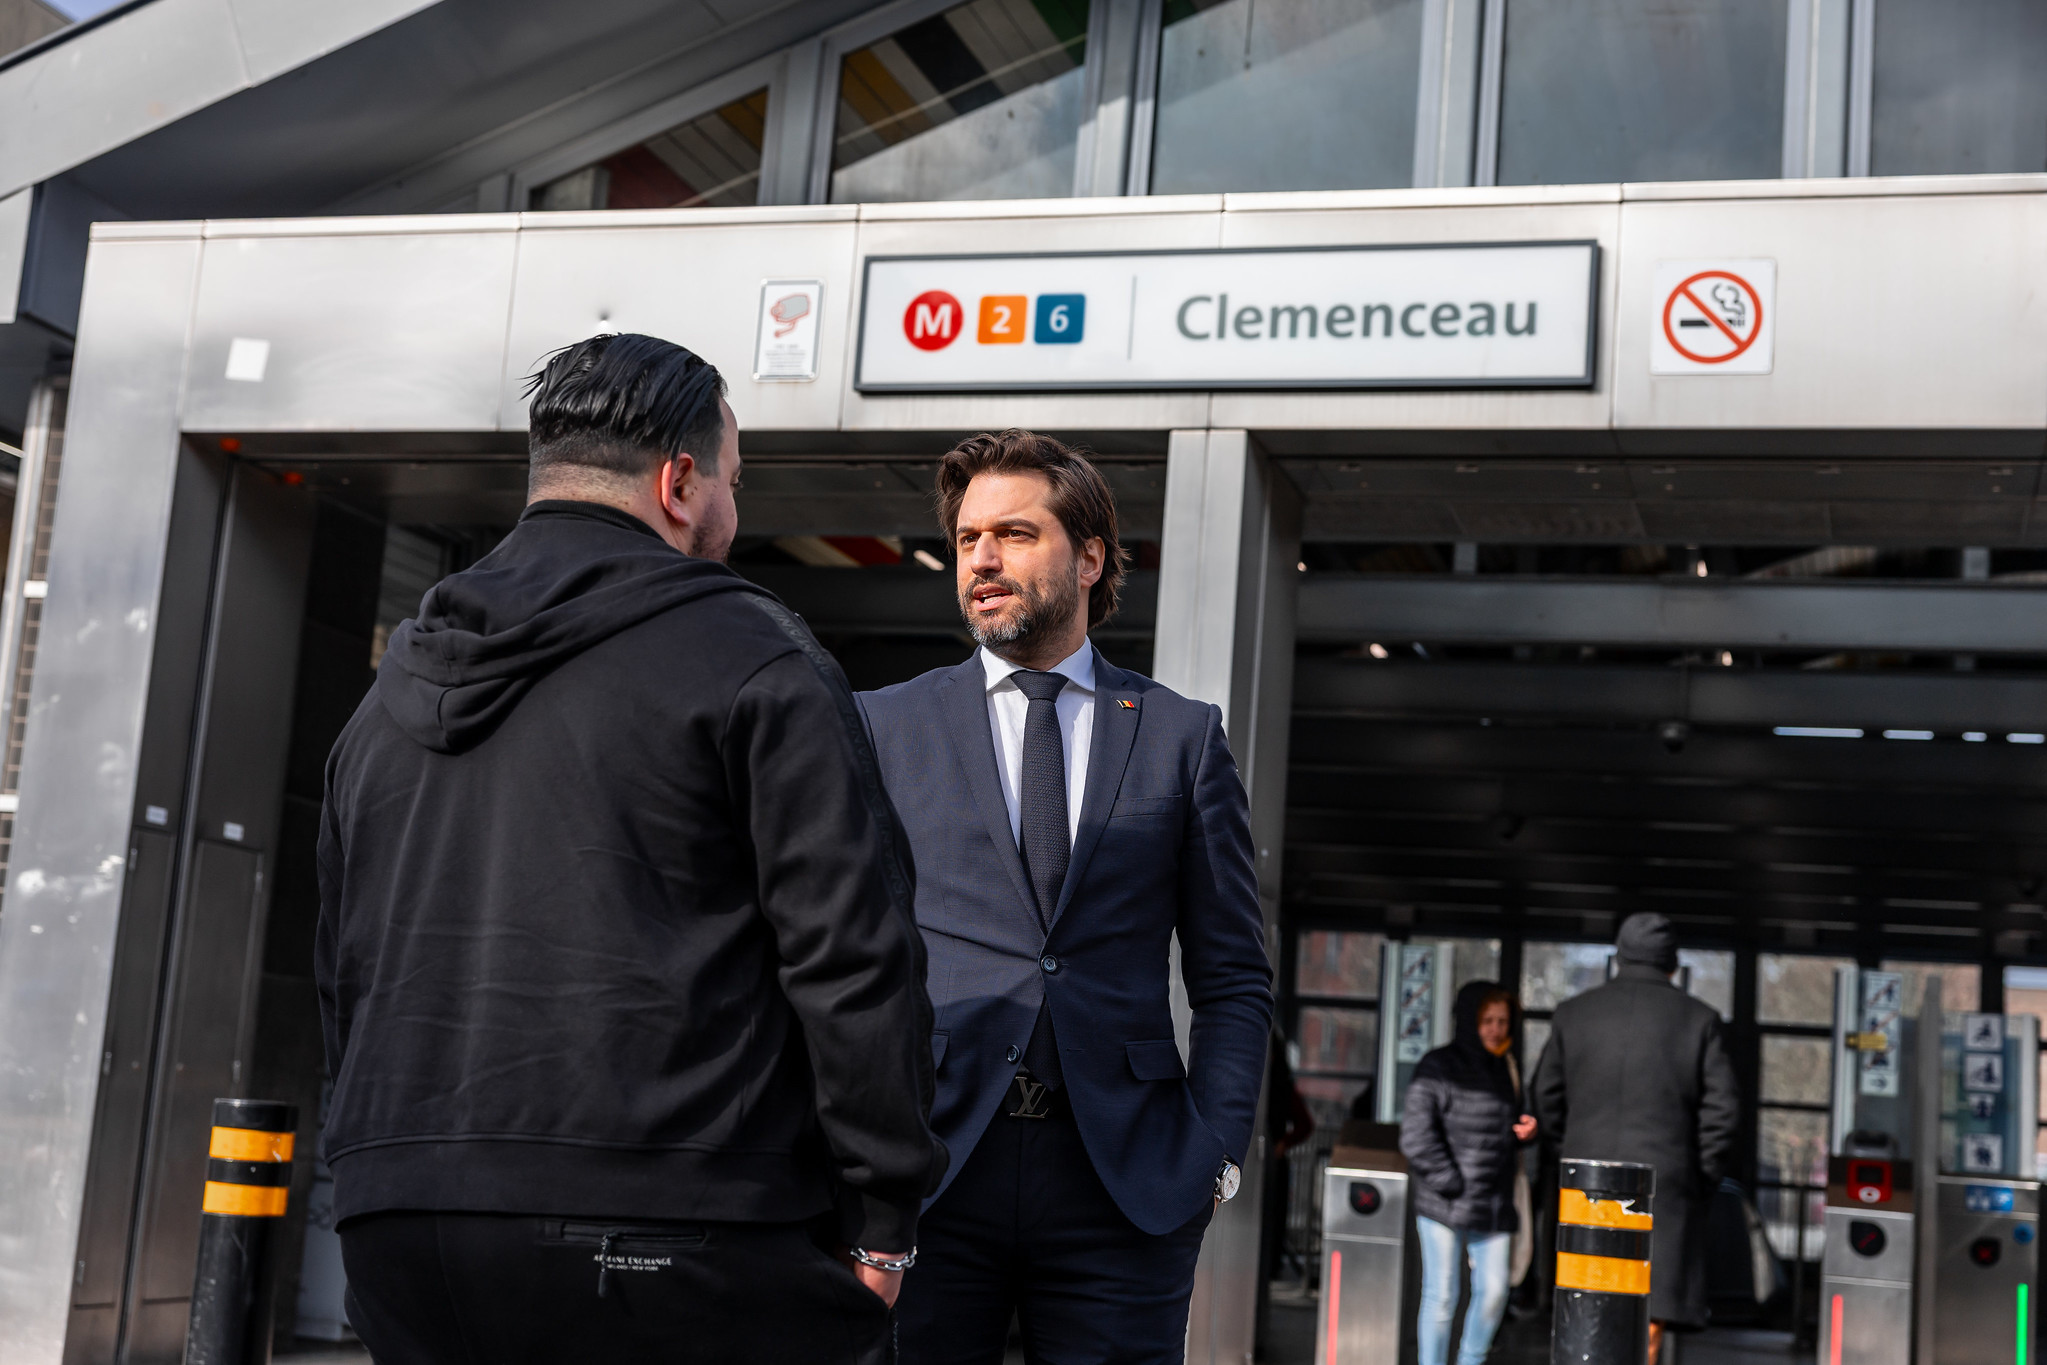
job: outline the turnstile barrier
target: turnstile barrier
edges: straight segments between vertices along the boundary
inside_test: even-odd
[[[1322,1302],[1314,1365],[1393,1365],[1401,1359],[1407,1312],[1407,1263],[1411,1216],[1407,1162],[1398,1152],[1337,1145],[1323,1181]]]

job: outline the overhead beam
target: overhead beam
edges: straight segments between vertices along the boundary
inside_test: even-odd
[[[957,603],[952,572],[934,572],[922,567],[818,568],[785,565],[743,566],[742,575],[773,592],[820,634],[951,635],[965,630]],[[1158,590],[1157,571],[1132,571],[1125,578],[1119,612],[1106,626],[1091,633],[1103,638],[1146,636],[1152,633]]]
[[[1448,662],[1429,664],[1324,657],[1297,660],[1294,692],[1296,712],[1569,720],[1652,723],[1676,719],[1698,724],[1743,727],[1812,726],[1933,731],[1944,736],[1979,730],[1995,737],[2047,730],[2047,679],[1980,672],[1826,671]]]
[[[1413,641],[1452,643],[1543,644],[1790,650],[1873,650],[1933,653],[2047,652],[2047,585],[1914,581],[1910,582],[1813,584],[1754,581],[1638,581],[1450,576],[1407,577],[1311,574],[1301,579],[1297,626],[1301,640],[1326,642]]]

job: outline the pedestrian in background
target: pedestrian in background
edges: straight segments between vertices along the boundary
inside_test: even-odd
[[[1418,1365],[1446,1365],[1451,1327],[1460,1290],[1460,1263],[1469,1266],[1472,1291],[1459,1342],[1458,1365],[1483,1365],[1504,1312],[1511,1287],[1512,1240],[1520,1225],[1515,1199],[1520,1147],[1534,1139],[1538,1121],[1524,1111],[1520,1081],[1511,1057],[1515,1001],[1497,982],[1477,981],[1462,986],[1455,1001],[1453,1042],[1426,1054],[1416,1068],[1405,1095],[1399,1143],[1411,1170],[1423,1273],[1418,1329]]]
[[[1739,1092],[1717,1012],[1674,985],[1679,953],[1674,928],[1662,914],[1642,913],[1627,918],[1617,935],[1614,979],[1557,1007],[1550,1038],[1531,1080],[1532,1101],[1550,1147],[1571,1159],[1638,1162],[1654,1166],[1649,1365],[1656,1365],[1665,1329],[1694,1330],[1707,1326],[1707,1221],[1710,1202],[1734,1156],[1739,1120]]]
[[[946,1156],[926,1125],[932,1093],[931,1018],[905,848],[845,679],[794,614],[723,565],[737,525],[738,430],[717,370],[685,349],[648,336],[601,335],[554,354],[531,386],[529,505],[497,549],[434,587],[392,637],[375,682],[330,756],[319,855],[321,898],[316,964],[334,1098],[325,1132],[354,1325],[380,1365],[589,1361],[849,1365],[888,1358],[891,1302]]]

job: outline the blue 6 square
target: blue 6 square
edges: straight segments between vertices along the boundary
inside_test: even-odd
[[[1085,324],[1086,296],[1082,294],[1045,294],[1036,298],[1034,340],[1037,344],[1073,344],[1082,341]]]

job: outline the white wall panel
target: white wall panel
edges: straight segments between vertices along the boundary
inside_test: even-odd
[[[826,206],[807,208],[622,213],[530,214],[524,217],[506,368],[494,425],[524,429],[523,379],[547,351],[605,330],[645,332],[684,345],[717,365],[730,385],[730,400],[744,429],[832,429],[850,367],[850,317],[854,278],[855,208]],[[757,383],[751,379],[762,281],[767,278],[823,279],[817,380]]]

